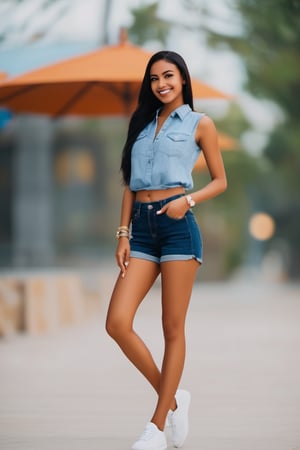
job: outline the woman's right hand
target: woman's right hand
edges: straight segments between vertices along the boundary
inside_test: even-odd
[[[121,277],[124,278],[126,273],[126,270],[129,264],[130,249],[129,240],[127,237],[120,237],[118,241],[118,243],[115,256],[116,256],[117,263],[120,268],[121,272]]]

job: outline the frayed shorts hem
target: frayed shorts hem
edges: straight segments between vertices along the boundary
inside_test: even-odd
[[[199,258],[194,255],[187,255],[181,254],[175,255],[169,254],[171,255],[165,255],[160,258],[146,253],[135,251],[131,251],[130,253],[130,257],[135,258],[143,259],[154,262],[158,264],[163,263],[161,262],[178,261],[182,261],[194,259],[200,264],[202,264],[202,259]]]

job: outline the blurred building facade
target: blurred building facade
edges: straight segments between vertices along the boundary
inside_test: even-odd
[[[109,173],[106,163],[106,155],[100,138],[75,129],[64,130],[46,117],[20,116],[2,130],[0,136],[0,267],[39,267],[55,265],[76,255],[100,253],[112,243],[110,214],[107,210],[110,195],[107,191],[107,177]]]

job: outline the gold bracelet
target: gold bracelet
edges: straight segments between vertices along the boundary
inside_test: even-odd
[[[125,226],[119,226],[117,230],[120,231],[125,231],[129,232],[129,227]]]
[[[125,237],[129,238],[130,236],[130,232],[129,227],[125,226],[120,226],[117,228],[116,237],[118,240],[121,237]]]
[[[123,230],[117,230],[116,234],[116,238],[119,239],[121,237],[125,237],[129,238],[129,231]]]

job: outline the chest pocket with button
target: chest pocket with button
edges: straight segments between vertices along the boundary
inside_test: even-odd
[[[190,138],[190,134],[184,133],[174,132],[172,132],[167,134],[163,144],[161,148],[162,153],[167,153],[169,157],[176,156],[177,156],[184,153],[185,145],[185,144],[188,140]]]

